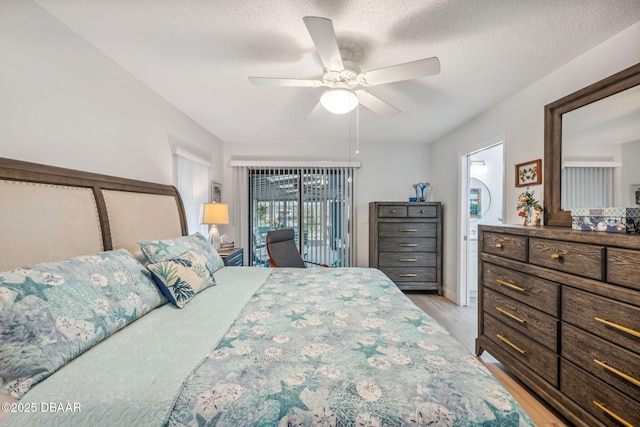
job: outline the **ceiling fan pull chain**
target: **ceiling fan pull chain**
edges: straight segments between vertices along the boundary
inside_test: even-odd
[[[359,154],[359,103],[356,107],[356,154]]]

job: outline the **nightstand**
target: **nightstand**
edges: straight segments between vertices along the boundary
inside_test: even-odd
[[[219,253],[224,262],[224,266],[243,266],[243,248],[234,248],[227,250],[220,250]]]

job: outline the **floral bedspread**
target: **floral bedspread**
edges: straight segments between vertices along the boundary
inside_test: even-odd
[[[485,368],[438,324],[419,309],[382,273],[373,269],[346,268],[342,269],[276,269],[240,314],[224,338],[184,383],[167,424],[173,426],[304,426],[534,426],[522,409]]]

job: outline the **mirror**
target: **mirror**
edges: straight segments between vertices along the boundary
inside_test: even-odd
[[[563,184],[561,180],[562,172],[563,152],[572,150],[570,146],[563,147],[563,124],[565,117],[570,124],[572,120],[568,113],[640,85],[640,63],[633,66],[545,106],[545,114],[544,181],[545,224],[550,225],[570,227],[571,222],[570,210],[563,210],[561,205]],[[631,193],[627,198],[631,199]]]
[[[640,184],[640,170],[636,161],[640,158],[640,85],[639,85],[564,114],[562,128],[562,169],[561,210],[577,208],[635,207],[635,196],[632,201],[630,187]]]
[[[487,186],[481,180],[474,178],[470,178],[470,206],[469,204],[470,212],[470,221],[477,221],[484,217],[488,211],[491,205],[491,195]]]

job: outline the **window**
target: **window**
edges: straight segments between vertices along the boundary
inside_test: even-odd
[[[208,229],[206,225],[201,224],[202,216],[202,206],[209,201],[209,171],[211,164],[203,159],[179,148],[174,146],[172,150],[174,154],[174,184],[181,196],[184,205],[189,234],[196,232],[200,232],[206,236],[208,233]]]
[[[352,193],[353,169],[349,167],[329,167],[325,168],[301,167],[274,168],[269,167],[248,167],[249,196],[249,236],[251,251],[250,264],[257,266],[268,266],[265,243],[266,233],[270,230],[285,228],[293,228],[300,251],[304,259],[334,266],[349,266],[353,265],[352,236]]]

